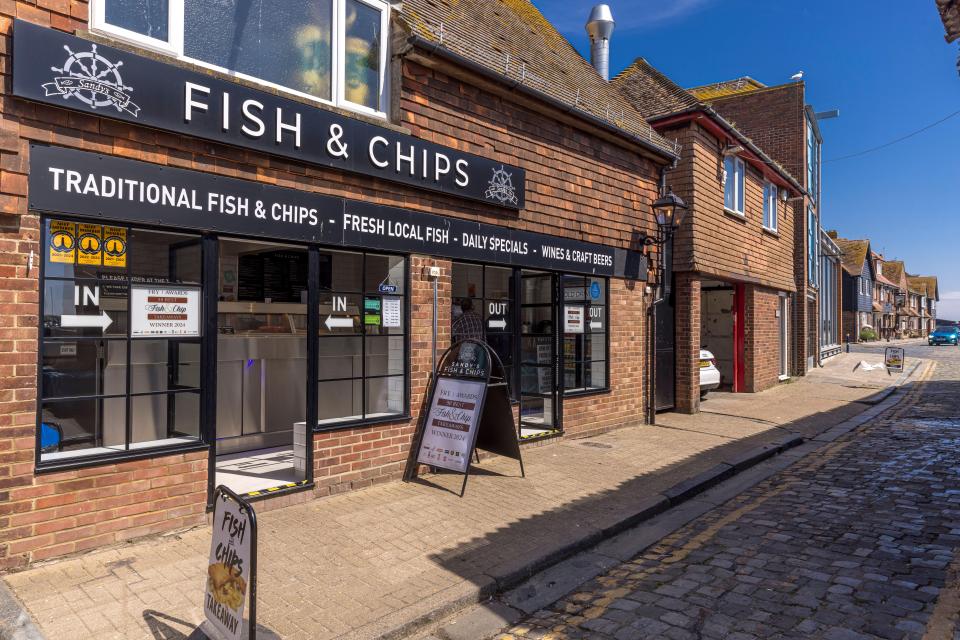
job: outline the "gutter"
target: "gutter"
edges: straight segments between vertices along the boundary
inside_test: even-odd
[[[678,154],[668,151],[641,137],[624,130],[598,117],[578,109],[573,105],[568,104],[543,92],[523,84],[519,81],[508,77],[444,47],[439,43],[428,40],[419,35],[413,34],[407,38],[407,42],[414,47],[425,50],[428,55],[438,57],[468,69],[481,76],[503,85],[508,89],[547,104],[563,113],[572,115],[592,125],[642,147],[647,151],[669,164],[676,162],[679,158]]]
[[[763,151],[753,142],[711,107],[703,105],[695,107],[650,120],[651,126],[664,125],[685,120],[698,113],[707,115],[729,134],[742,143],[762,162],[768,166],[786,181],[801,195],[810,195],[808,191],[779,164]]]

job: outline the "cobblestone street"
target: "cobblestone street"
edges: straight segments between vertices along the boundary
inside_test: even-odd
[[[960,539],[960,350],[954,347],[909,346],[906,358],[917,356],[936,361],[923,380],[914,384],[898,406],[687,525],[627,563],[616,567],[503,633],[499,638],[610,638],[618,640],[649,638],[748,640],[754,638],[822,638],[833,640],[868,638],[960,638],[955,629],[960,600],[960,562],[955,555]],[[882,358],[883,345],[862,349],[869,363]]]

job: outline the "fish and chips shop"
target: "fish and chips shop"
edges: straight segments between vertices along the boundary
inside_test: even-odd
[[[220,484],[264,509],[400,479],[436,357],[455,340],[484,340],[501,360],[521,445],[642,423],[646,401],[648,261],[642,241],[654,227],[651,209],[661,168],[673,160],[670,146],[592,117],[565,114],[533,88],[520,99],[500,73],[436,42],[406,18],[419,2],[398,6],[376,0],[291,1],[264,26],[241,25],[225,3],[172,0],[147,21],[128,0],[90,0],[89,15],[11,21],[4,35],[8,79],[0,134],[1,208],[0,357],[0,454],[6,459],[0,560],[7,569],[140,536],[204,523]],[[269,45],[255,30],[270,28]]]

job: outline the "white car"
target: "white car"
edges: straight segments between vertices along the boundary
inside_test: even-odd
[[[716,365],[716,360],[713,354],[707,350],[701,348],[699,358],[700,384],[700,393],[701,399],[705,398],[708,391],[719,388],[721,380],[721,375]]]

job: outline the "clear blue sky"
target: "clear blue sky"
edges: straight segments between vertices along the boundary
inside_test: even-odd
[[[619,72],[636,57],[642,56],[684,88],[747,75],[769,85],[787,82],[796,71],[804,70],[807,100],[817,111],[839,108],[841,118],[822,122],[825,160],[855,153],[890,141],[960,110],[960,77],[957,72],[958,44],[947,45],[934,0],[802,0],[608,0],[617,24],[611,46],[611,76]],[[938,275],[941,295],[940,317],[960,318],[960,114],[930,130],[885,149],[853,159],[825,163],[823,224],[848,238],[870,238],[873,248],[891,258],[905,260],[909,272]],[[589,58],[589,43],[583,28],[593,0],[532,0],[585,57]]]

